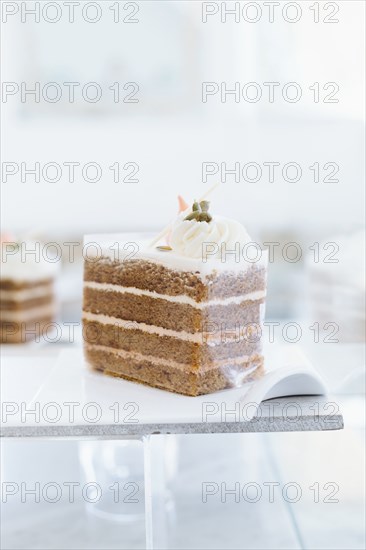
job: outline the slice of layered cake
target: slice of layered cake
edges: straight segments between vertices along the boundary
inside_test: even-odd
[[[179,215],[170,232],[168,245],[154,247],[142,238],[124,237],[119,235],[87,236],[84,243],[85,256],[83,324],[86,357],[91,366],[108,374],[194,397],[241,384],[260,375],[263,370],[261,335],[266,287],[266,254],[252,243],[244,227],[237,221],[210,215],[206,201],[194,204],[192,209]]]
[[[8,237],[2,237],[1,244],[0,299],[0,315],[1,343],[21,343],[32,340],[39,342],[44,331],[54,319],[55,309],[54,282],[58,267],[57,263],[51,258],[44,258],[40,243],[15,241]]]

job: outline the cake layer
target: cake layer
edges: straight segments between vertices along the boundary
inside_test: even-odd
[[[181,304],[147,295],[138,295],[127,292],[123,293],[110,290],[105,291],[85,286],[84,291],[84,311],[111,316],[129,321],[134,321],[178,331],[184,331],[194,333],[206,330],[211,330],[222,325],[222,319],[225,319],[225,326],[229,329],[238,325],[243,326],[252,323],[260,323],[261,318],[260,305],[265,300],[243,301],[239,304],[235,303],[228,305],[206,305],[202,308],[196,308],[184,303]]]
[[[99,283],[92,281],[84,281],[84,288],[85,288],[107,292],[116,292],[116,299],[119,294],[126,294],[126,293],[137,296],[144,296],[152,298],[156,298],[180,305],[189,305],[200,310],[204,309],[208,306],[225,306],[235,304],[240,304],[245,301],[253,301],[265,299],[266,294],[265,290],[255,291],[248,294],[225,298],[214,298],[207,301],[198,302],[191,298],[185,295],[174,296],[166,294],[160,294],[154,291],[144,290],[133,287],[124,287],[124,286],[107,283]]]
[[[204,371],[187,371],[158,363],[150,358],[136,357],[131,355],[124,357],[108,350],[86,345],[85,350],[86,357],[93,368],[115,376],[182,394],[193,396],[211,393],[228,387],[239,386],[245,381],[250,381],[260,376],[263,371],[263,358],[259,355],[252,357],[250,361],[245,362],[233,368],[219,367]]]
[[[204,365],[212,365],[215,361],[228,359],[243,356],[250,356],[255,352],[259,353],[261,348],[260,339],[260,327],[256,326],[246,328],[245,332],[239,329],[229,333],[221,328],[211,333],[198,333],[194,334],[182,331],[174,331],[131,321],[126,321],[101,315],[97,315],[86,312],[83,315],[83,335],[86,343],[105,346],[148,355],[189,365],[194,365],[197,369]]]
[[[30,280],[30,281],[18,279],[12,279],[2,278],[0,281],[0,289],[6,291],[17,291],[31,289],[35,289],[33,290],[39,289],[45,287],[49,288],[53,283],[53,278],[44,278],[36,280]]]
[[[24,302],[32,299],[41,298],[53,294],[53,283],[48,283],[41,284],[20,289],[5,290],[0,286],[0,301],[19,302]]]
[[[45,317],[17,323],[18,322],[2,321],[0,323],[0,341],[4,344],[24,343],[28,341],[40,341],[45,330],[47,330],[53,320],[53,316]]]
[[[117,356],[126,360],[131,359],[135,361],[150,361],[154,363],[170,369],[178,369],[187,372],[192,372],[194,373],[198,371],[203,372],[214,369],[221,368],[227,369],[229,367],[235,369],[241,365],[250,362],[254,356],[257,357],[256,353],[252,356],[240,356],[233,359],[216,360],[210,364],[202,365],[197,370],[197,366],[182,363],[169,359],[164,359],[159,357],[148,355],[144,353],[133,352],[100,345],[90,344],[86,344],[86,347],[90,350],[102,351],[115,354]]]
[[[186,295],[197,302],[207,301],[214,298],[225,298],[244,295],[256,291],[264,291],[266,286],[265,267],[261,264],[250,264],[245,270],[236,272],[230,271],[218,272],[214,270],[202,280],[200,272],[176,271],[168,268],[163,265],[143,260],[127,260],[119,262],[106,257],[93,260],[85,260],[84,280],[100,283],[106,283],[135,288],[172,296]]]
[[[52,293],[41,297],[31,298],[22,301],[6,299],[8,300],[1,299],[0,304],[0,311],[2,312],[7,311],[11,312],[16,311],[27,311],[31,309],[37,308],[54,302],[54,298]]]
[[[55,312],[55,305],[52,299],[48,304],[31,308],[14,310],[10,310],[0,309],[0,319],[3,323],[7,321],[16,323],[29,322],[36,321],[43,318],[52,318]]]

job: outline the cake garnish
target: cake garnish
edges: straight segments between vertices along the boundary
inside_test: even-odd
[[[181,213],[187,210],[188,210],[189,206],[188,204],[181,195],[178,195],[178,200],[179,206],[178,213]]]
[[[178,215],[182,214],[184,212],[188,211],[189,207],[189,206],[181,195],[178,195]],[[167,233],[165,238],[166,244],[168,248],[160,248],[160,250],[172,250],[170,246],[171,231],[171,227],[170,227]],[[155,248],[159,249],[159,246]]]
[[[161,246],[157,246],[156,249],[162,251],[170,251],[173,249],[170,246],[166,245],[159,245]]]
[[[170,231],[171,229],[172,223],[174,223],[175,219],[173,219],[159,234],[155,236],[149,244],[149,248],[150,247],[156,246],[158,242],[162,240]],[[219,183],[216,183],[209,189],[204,193],[199,202],[201,202],[209,196],[219,185]],[[186,203],[185,202],[184,200],[178,197],[179,203],[180,201],[180,206],[184,207]],[[187,209],[188,211],[188,206]]]
[[[192,212],[184,218],[185,221],[189,221],[194,220],[198,222],[206,222],[208,223],[212,221],[212,217],[208,211],[210,203],[205,200],[199,201],[201,202],[194,201],[192,208]]]
[[[226,256],[226,251],[235,251],[235,262],[237,262],[238,252],[241,248],[251,241],[250,237],[242,224],[236,220],[217,215],[212,216],[209,212],[209,202],[206,200],[194,201],[190,212],[185,212],[176,219],[172,226],[169,245],[173,250],[174,254],[185,257],[201,259],[205,262],[214,259],[223,261],[222,258]],[[224,255],[221,254],[224,249]]]

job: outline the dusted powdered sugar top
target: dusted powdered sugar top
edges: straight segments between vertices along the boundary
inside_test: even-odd
[[[119,234],[105,234],[85,235],[84,240],[83,255],[86,260],[95,261],[104,258],[119,262],[135,260],[141,260],[154,262],[176,271],[193,272],[203,277],[215,271],[219,272],[232,271],[244,271],[254,265],[258,267],[267,265],[267,251],[260,248],[259,244],[250,242],[243,245],[238,241],[237,243],[231,242],[232,249],[226,246],[226,255],[224,252],[222,257],[217,255],[206,261],[199,257],[195,258],[178,254],[168,246],[149,246],[153,235],[144,233],[121,233]]]

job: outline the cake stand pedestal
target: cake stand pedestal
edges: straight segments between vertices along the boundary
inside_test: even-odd
[[[223,434],[242,433],[312,431],[334,430],[343,429],[343,419],[341,413],[329,414],[330,409],[334,410],[335,405],[332,400],[314,397],[293,397],[276,399],[261,404],[260,415],[250,421],[238,422],[195,423],[191,424],[180,423],[135,425],[126,427],[126,425],[109,425],[99,426],[95,425],[61,426],[3,426],[1,433],[2,437],[59,439],[60,438],[83,440],[138,440],[141,444],[144,466],[144,493],[146,549],[168,549],[167,494],[167,486],[164,449],[164,440],[154,446],[155,434]],[[269,410],[276,411],[287,410],[286,415],[269,414]],[[302,413],[300,417],[293,413],[301,407]]]
[[[336,430],[343,429],[343,416],[337,412],[329,414],[329,410],[338,411],[336,403],[330,399],[318,397],[292,397],[272,400],[262,403],[259,415],[248,422],[225,422],[209,424],[183,424],[169,425],[149,427],[145,426],[147,434],[142,437],[144,457],[145,514],[146,548],[150,550],[155,548],[168,549],[168,528],[166,518],[166,502],[167,487],[164,455],[162,446],[158,446],[157,450],[153,450],[153,442],[154,434],[210,434],[219,433],[223,434],[240,433],[312,431]],[[278,412],[282,410],[282,414],[269,414],[270,410]],[[296,413],[301,409],[301,417]],[[292,414],[284,413],[291,410]],[[315,410],[320,414],[314,414]]]

